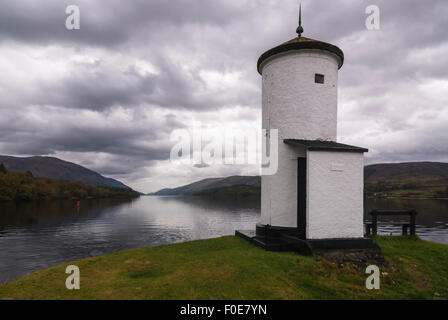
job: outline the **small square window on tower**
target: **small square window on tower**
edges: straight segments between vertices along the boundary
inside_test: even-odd
[[[320,74],[315,74],[315,83],[324,84],[324,75]]]

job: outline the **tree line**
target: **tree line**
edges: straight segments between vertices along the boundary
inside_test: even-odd
[[[119,188],[99,187],[80,182],[39,177],[34,177],[31,172],[18,172],[10,171],[0,162],[0,201],[25,201],[42,200],[65,199],[107,198],[116,197],[123,197],[130,198],[139,196],[140,194],[131,189]]]

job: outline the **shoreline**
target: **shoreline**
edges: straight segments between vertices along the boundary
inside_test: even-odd
[[[98,197],[76,198],[56,198],[46,199],[24,200],[0,200],[0,204],[8,204],[12,203],[17,204],[22,204],[35,203],[53,201],[82,201],[91,200],[112,199],[124,199],[122,200],[136,199],[140,197],[142,195],[137,195],[139,196],[129,196],[131,197],[123,196],[102,197]]]
[[[26,275],[0,286],[0,299],[80,299],[84,300],[105,299],[189,299],[193,300],[214,299],[251,299],[268,300],[309,299],[313,300],[328,299],[439,299],[448,300],[448,270],[444,267],[448,262],[448,245],[422,240],[416,237],[390,236],[378,236],[374,238],[380,246],[387,261],[387,265],[381,266],[381,290],[366,290],[365,285],[366,276],[364,268],[348,263],[339,265],[320,258],[299,255],[293,252],[269,252],[256,247],[245,241],[234,236],[223,237],[121,251],[66,263]],[[66,290],[65,283],[67,276],[64,269],[71,264],[79,267],[81,278],[81,290]]]
[[[250,195],[228,194],[223,195],[205,194],[183,194],[165,195],[147,194],[143,196],[169,197],[209,197],[207,198],[214,197],[223,197],[221,198],[229,197],[233,197],[237,196],[242,198],[249,197],[260,197],[261,199],[261,195],[257,194]],[[385,197],[365,196],[366,199],[387,199],[396,200],[394,199],[403,200],[448,200],[448,197],[445,198],[443,197],[399,197],[389,196]]]
[[[391,196],[383,197],[367,196],[364,198],[375,199],[389,199],[408,200],[448,200],[448,198],[444,198],[436,197],[435,198],[431,197],[397,197]]]

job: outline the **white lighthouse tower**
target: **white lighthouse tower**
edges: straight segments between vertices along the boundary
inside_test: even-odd
[[[244,237],[265,248],[273,250],[287,250],[294,248],[312,252],[329,249],[349,249],[378,248],[372,239],[363,238],[363,182],[364,153],[368,149],[337,143],[337,106],[338,72],[344,61],[344,54],[337,46],[308,38],[302,36],[301,18],[299,13],[298,36],[263,53],[258,60],[257,69],[262,77],[262,127],[268,132],[278,129],[278,171],[273,175],[266,175],[261,177],[261,221],[256,227],[256,234],[237,232],[237,234]]]

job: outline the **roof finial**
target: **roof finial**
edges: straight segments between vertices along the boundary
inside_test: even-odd
[[[301,24],[301,2],[299,5],[299,26],[297,27],[296,32],[300,38],[304,30]]]

